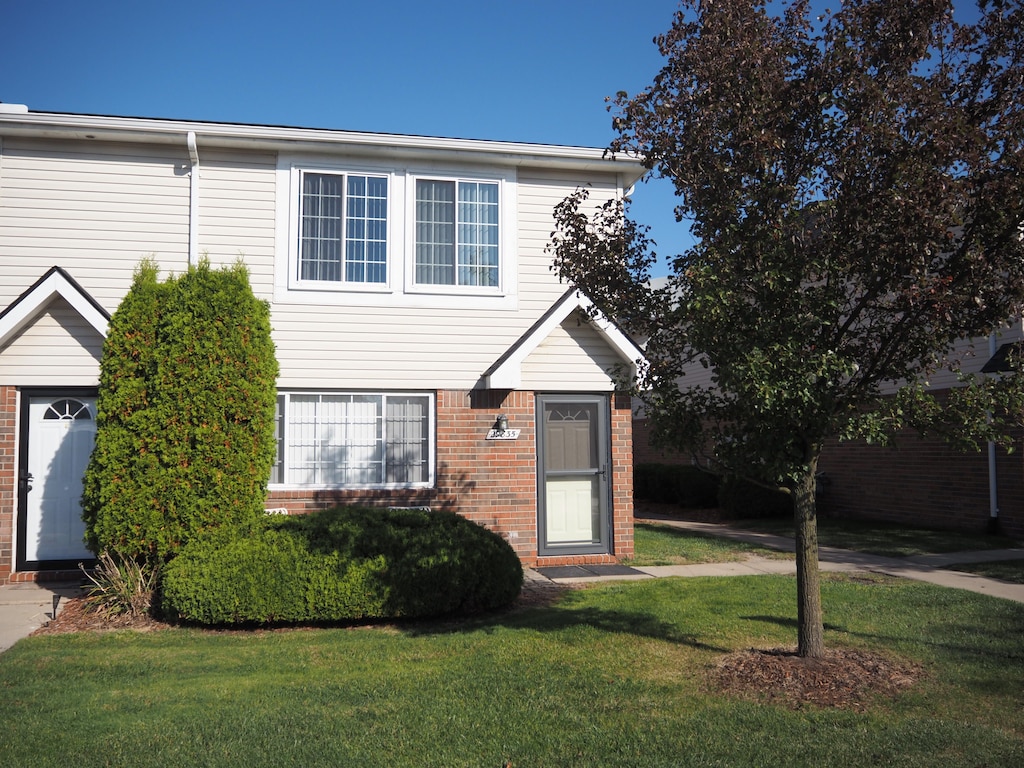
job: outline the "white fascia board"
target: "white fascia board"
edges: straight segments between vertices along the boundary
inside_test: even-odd
[[[577,310],[587,311],[593,307],[593,303],[578,291],[573,291],[562,298],[528,334],[519,340],[515,348],[508,353],[504,360],[485,377],[484,384],[487,389],[517,390],[522,384],[522,365],[532,352],[571,314]],[[638,362],[643,356],[642,350],[613,323],[599,313],[592,321],[593,326],[610,346],[629,366],[631,378],[636,376]]]
[[[54,270],[48,276],[19,298],[0,318],[0,347],[4,346],[27,325],[56,297],[61,297],[79,313],[102,337],[106,338],[108,326],[108,318],[88,297],[83,294],[78,286],[68,281],[62,272]]]
[[[521,167],[548,167],[620,173],[622,187],[628,188],[647,172],[636,158],[624,155],[611,156],[599,148],[349,131],[142,118],[31,112],[0,115],[0,135],[13,135],[73,139],[181,144],[189,132],[195,133],[200,146],[248,147],[277,151],[303,149],[316,151],[387,152],[390,156],[443,157],[448,160]]]

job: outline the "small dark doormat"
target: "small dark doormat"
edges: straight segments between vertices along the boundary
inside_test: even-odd
[[[543,576],[549,579],[574,579],[591,578],[603,576],[619,576],[644,575],[643,573],[627,566],[614,564],[609,565],[563,566],[542,567],[535,570]]]

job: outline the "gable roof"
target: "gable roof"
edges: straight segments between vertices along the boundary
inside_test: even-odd
[[[591,310],[594,303],[576,288],[571,288],[543,315],[496,361],[483,373],[483,386],[488,389],[518,389],[522,382],[522,363],[574,310]],[[592,326],[618,355],[628,364],[631,376],[636,376],[637,361],[643,357],[643,351],[632,339],[613,322],[600,314],[592,320]]]
[[[83,317],[102,337],[106,336],[110,315],[67,271],[55,265],[5,309],[0,314],[0,347],[4,346],[27,325],[56,297],[61,297]]]

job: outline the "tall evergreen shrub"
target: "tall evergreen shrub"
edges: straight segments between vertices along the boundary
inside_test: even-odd
[[[274,450],[274,412],[278,369],[270,334],[269,306],[252,293],[246,268],[240,263],[214,271],[205,259],[184,274],[158,284],[155,266],[144,262],[128,296],[113,316],[101,366],[97,443],[87,474],[84,503],[88,542],[95,552],[115,547],[123,554],[157,562],[169,559],[196,533],[223,527],[246,530],[262,513]]]

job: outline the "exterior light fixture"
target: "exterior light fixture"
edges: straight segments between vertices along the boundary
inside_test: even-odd
[[[508,429],[508,417],[503,414],[498,416],[496,422],[495,427],[498,431],[502,432],[506,432]]]

